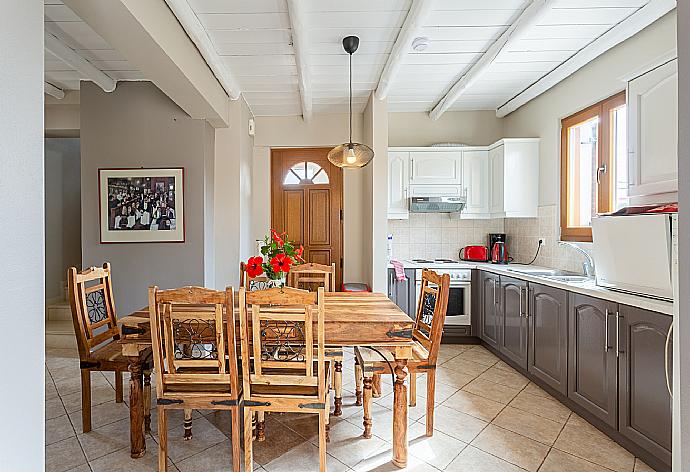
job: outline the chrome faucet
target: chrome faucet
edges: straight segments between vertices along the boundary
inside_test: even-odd
[[[594,277],[595,273],[595,266],[594,261],[590,253],[586,251],[577,245],[573,243],[566,241],[559,241],[559,244],[570,247],[581,253],[585,257],[585,261],[583,263],[583,270],[584,274],[588,277]]]

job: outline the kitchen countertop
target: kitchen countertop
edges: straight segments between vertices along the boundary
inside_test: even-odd
[[[452,269],[477,269],[522,280],[586,295],[673,316],[674,312],[674,304],[670,302],[616,291],[597,286],[593,279],[585,282],[565,282],[523,272],[515,272],[521,269],[532,272],[555,270],[552,268],[518,264],[509,264],[503,265],[487,263],[462,261],[457,263],[445,264],[434,263],[430,264],[421,264],[410,261],[401,261],[406,269],[420,269],[424,268],[437,269],[445,268]],[[388,267],[393,268],[389,263]]]

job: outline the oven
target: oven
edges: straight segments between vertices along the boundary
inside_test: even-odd
[[[471,270],[467,269],[433,269],[441,275],[447,273],[450,277],[450,281],[448,303],[444,326],[469,326],[471,323]],[[417,270],[415,275],[416,283],[416,293],[419,294],[421,289],[421,270]]]

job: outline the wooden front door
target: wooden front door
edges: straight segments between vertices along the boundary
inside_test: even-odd
[[[331,164],[326,157],[330,149],[319,148],[315,149],[274,149],[271,153],[272,206],[271,226],[279,232],[286,232],[289,239],[305,247],[304,259],[308,262],[328,265],[336,263],[336,288],[341,287],[343,266],[342,255],[342,169]]]

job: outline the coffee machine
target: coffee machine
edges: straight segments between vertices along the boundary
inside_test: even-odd
[[[491,262],[495,264],[506,264],[509,262],[509,258],[506,246],[507,237],[505,233],[491,233],[488,235],[489,249],[489,253],[491,258]]]

